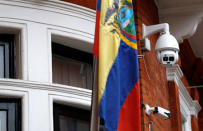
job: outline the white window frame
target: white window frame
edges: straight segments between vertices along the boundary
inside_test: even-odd
[[[19,62],[22,63],[18,65],[22,65],[17,69],[16,70],[18,71],[18,75],[20,75],[16,77],[19,79],[26,80],[28,80],[28,73],[27,66],[28,68],[27,51],[27,28],[26,24],[23,24],[16,21],[14,22],[11,20],[1,20],[0,18],[0,29],[2,30],[1,33],[8,33],[16,35],[16,39],[15,42],[19,45],[21,46],[19,46],[20,50],[19,48],[20,53],[18,54],[20,55]]]
[[[52,41],[57,43],[57,42],[66,46],[68,46],[77,49],[79,48],[81,50],[86,51],[90,53],[92,52],[93,48],[93,40],[92,38],[88,38],[88,36],[84,36],[77,32],[75,32],[72,30],[69,31],[71,32],[65,32],[61,30],[57,30],[50,27],[47,32],[48,40],[48,51],[49,71],[49,80],[52,84],[53,82],[52,76],[53,78],[52,69],[52,51],[51,47],[52,45]],[[78,43],[83,43],[85,44],[70,45],[70,38],[72,38],[77,39]]]
[[[28,102],[28,92],[22,91],[17,91],[14,89],[8,86],[3,86],[5,87],[1,87],[0,90],[0,97],[7,98],[20,98],[22,103],[21,104],[22,112],[21,110],[22,114],[22,123],[21,128],[22,126],[22,131],[27,131],[29,130],[28,126],[29,122],[28,115],[28,108],[29,110],[28,105],[29,105]]]
[[[197,118],[198,118],[198,114],[201,109],[201,107],[198,101],[192,99],[192,98],[188,92],[186,88],[181,80],[182,76],[183,78],[183,73],[179,66],[180,65],[174,65],[176,66],[168,67],[166,69],[166,73],[168,82],[169,81],[174,81],[178,87],[179,91],[180,109],[181,114],[185,120],[185,131],[192,131],[191,122],[191,115],[193,115]]]
[[[70,106],[84,109],[89,110],[90,110],[91,106],[91,97],[89,100],[86,96],[86,99],[83,99],[85,98],[78,95],[69,94],[68,96],[64,95],[65,96],[53,94],[49,94],[49,106],[50,112],[49,110],[50,114],[50,124],[51,126],[50,131],[54,131],[54,123],[53,108],[53,103],[56,103]],[[78,92],[79,94],[79,91]]]

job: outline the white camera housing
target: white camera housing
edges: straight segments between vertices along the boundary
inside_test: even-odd
[[[164,119],[170,119],[171,116],[170,111],[167,110],[161,107],[157,107],[159,106],[155,107],[154,108],[153,114],[155,114]]]
[[[156,43],[155,49],[157,54],[157,58],[160,64],[164,65],[165,66],[170,66],[175,65],[178,60],[179,45],[177,41],[174,36],[171,35],[169,31],[169,25],[166,23],[162,24],[161,24],[149,26],[142,25],[142,31],[144,39],[148,39],[148,35],[149,36],[155,33],[160,32],[161,32],[159,37]],[[148,44],[144,44],[142,45],[146,45]]]
[[[148,116],[149,114],[150,116],[151,112],[154,112],[152,113],[158,116],[163,119],[170,119],[171,116],[170,111],[167,110],[161,107],[155,106],[157,107],[150,107],[149,105],[145,105],[145,111]]]
[[[157,53],[157,58],[160,64],[163,64],[165,66],[170,66],[174,65],[178,61],[178,57],[179,47],[178,43],[174,36],[172,36],[169,32],[167,33],[161,34],[156,43],[155,49]]]

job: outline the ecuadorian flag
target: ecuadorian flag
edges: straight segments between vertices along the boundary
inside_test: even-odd
[[[105,120],[105,126],[108,131],[140,131],[141,127],[140,104],[140,92],[138,80],[139,79],[138,58],[136,35],[133,10],[132,0],[97,0],[97,7],[96,28],[95,32],[94,55],[98,58],[99,62],[98,77],[99,116]]]

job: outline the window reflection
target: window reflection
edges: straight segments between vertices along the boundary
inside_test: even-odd
[[[4,78],[4,46],[2,45],[0,45],[0,78]]]
[[[62,84],[77,87],[89,89],[93,88],[92,87],[92,79],[93,70],[92,72],[93,57],[91,53],[89,53],[73,48],[68,47],[60,44],[54,43],[52,43],[52,67],[53,83]]]
[[[7,111],[0,111],[0,131],[7,131]]]
[[[89,131],[90,129],[90,111],[84,109],[68,106],[58,104],[54,104],[54,131]]]
[[[59,117],[60,121],[60,131],[89,131],[89,122],[85,121],[79,120],[72,118],[64,116],[61,116]]]

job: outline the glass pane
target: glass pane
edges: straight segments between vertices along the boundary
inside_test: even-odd
[[[85,121],[78,120],[77,123],[77,131],[89,131],[89,123]]]
[[[4,78],[4,46],[0,46],[0,78]]]
[[[61,84],[78,87],[84,88],[88,88],[91,89],[92,77],[92,70],[91,65],[90,65],[80,62],[68,59],[55,56],[54,56],[52,61],[53,65],[52,70],[53,68],[53,82],[56,83]]]
[[[68,117],[64,116],[60,116],[59,118],[60,122],[60,131],[89,131],[89,122],[84,121],[75,119],[73,118]]]
[[[0,111],[0,131],[7,131],[7,112],[5,111]]]
[[[5,76],[3,77],[8,78],[9,78],[9,66],[10,68],[9,61],[9,47],[8,43],[5,43],[4,52],[5,50],[4,55],[4,61],[5,59],[4,64],[4,68],[5,66],[4,70],[5,74],[4,72]]]

